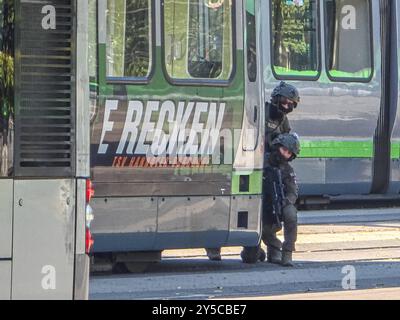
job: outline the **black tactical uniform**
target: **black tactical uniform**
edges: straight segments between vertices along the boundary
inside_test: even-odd
[[[282,134],[272,141],[272,149],[271,153],[267,155],[266,165],[279,168],[282,176],[282,183],[284,186],[284,199],[281,219],[284,226],[284,244],[276,237],[276,233],[281,230],[271,215],[271,202],[268,194],[264,194],[263,227],[262,240],[267,246],[267,258],[269,262],[282,264],[286,266],[292,266],[292,252],[295,251],[295,243],[297,239],[297,210],[295,205],[298,195],[298,187],[293,169],[289,164],[298,154],[300,150],[300,145],[296,134]],[[279,146],[283,146],[293,153],[292,159],[287,160],[282,157],[279,151]]]
[[[295,87],[282,81],[273,91],[271,95],[271,101],[265,103],[265,108],[268,113],[267,114],[265,122],[265,155],[267,156],[271,149],[273,140],[280,134],[285,133],[289,133],[291,130],[287,116],[288,113],[292,112],[300,101],[299,92]],[[265,253],[259,245],[258,247],[245,247],[241,254],[243,262],[248,263],[256,263],[258,260],[265,261]],[[207,248],[206,251],[210,260],[218,261],[221,260],[220,248]],[[288,98],[290,100],[290,104],[285,109],[283,105]]]
[[[271,95],[271,102],[266,102],[266,111],[268,111],[265,123],[265,164],[269,163],[270,153],[273,148],[271,142],[281,134],[290,133],[291,129],[287,115],[295,109],[300,101],[299,93],[297,89],[293,86],[282,81],[273,91]],[[245,247],[241,254],[243,262],[248,263],[254,263],[258,260],[265,260],[265,254],[259,245],[258,247]],[[291,227],[285,228],[285,232],[297,234],[297,211],[294,205],[297,198],[297,192],[289,195],[288,199],[293,199],[292,208],[288,207],[283,211],[288,213],[283,215],[287,216],[288,226],[292,225],[289,221],[294,219],[294,215],[296,218],[296,227],[294,231],[290,232]],[[274,229],[271,230],[270,224],[267,227],[267,231],[264,230],[265,225],[263,225],[262,238],[267,245],[267,236],[271,241],[277,248],[283,247],[279,240],[274,236]],[[294,173],[289,164],[285,164],[291,169],[283,170],[287,173],[291,171],[289,175],[282,173],[285,186],[287,181],[290,190],[293,185],[288,178],[292,174],[294,179]],[[272,259],[274,251],[270,248],[268,256],[268,262],[275,262],[277,259]],[[282,105],[288,98],[291,102],[285,109]],[[268,205],[264,200],[264,213]],[[276,258],[280,261],[280,257]],[[291,243],[292,241],[287,242]]]

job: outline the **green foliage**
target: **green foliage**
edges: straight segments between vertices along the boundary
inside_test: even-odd
[[[14,24],[14,12],[13,1],[9,0],[0,1],[0,40],[0,104],[1,116],[5,117],[13,113],[14,93],[14,52],[13,48]]]
[[[150,27],[149,14],[150,0],[127,0],[124,8],[124,1],[113,0],[109,0],[109,8],[113,7],[112,11],[108,13],[108,26],[109,32],[108,49],[108,60],[112,62],[113,70],[109,70],[108,74],[113,76],[144,77],[148,75],[150,63]]]
[[[150,63],[150,48],[149,33],[150,29],[149,12],[149,7],[148,0],[136,0],[127,2],[127,10],[126,25],[131,28],[129,32],[126,33],[125,46],[125,51],[130,54],[126,55],[125,64],[125,69],[127,74],[136,76],[137,77],[144,77],[148,74]]]
[[[187,35],[188,30],[187,26],[189,22],[189,18],[187,14],[189,6],[188,1],[164,0],[164,21],[165,43],[165,55],[167,71],[170,76],[174,78],[188,78],[187,69],[187,49],[188,45],[187,42],[189,37]]]
[[[98,50],[97,41],[97,0],[88,0],[89,13],[88,11],[89,16],[88,37],[88,44],[89,66],[89,75],[92,80],[97,82],[97,70],[98,66],[97,59]]]
[[[3,95],[4,94],[5,94],[8,90],[14,86],[14,60],[12,56],[3,52],[0,52],[0,89]]]
[[[315,50],[312,39],[316,36],[315,26],[313,24],[313,8],[315,11],[315,0],[304,0],[303,5],[288,4],[285,0],[273,0],[272,18],[273,24],[275,65],[283,67],[287,66],[288,62],[284,62],[289,60],[291,69],[300,71],[305,70],[313,70],[313,64],[309,62],[313,60],[313,56]]]

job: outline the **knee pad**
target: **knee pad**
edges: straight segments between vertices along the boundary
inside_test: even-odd
[[[290,204],[283,208],[283,219],[285,223],[296,223],[297,225],[297,210],[295,206],[291,204]]]

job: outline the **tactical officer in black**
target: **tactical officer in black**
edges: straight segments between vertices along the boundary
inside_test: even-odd
[[[300,144],[297,135],[292,133],[281,134],[272,141],[272,146],[271,153],[267,154],[266,159],[266,165],[279,168],[282,178],[282,183],[284,187],[284,197],[282,205],[282,214],[279,218],[283,222],[284,230],[284,240],[283,244],[275,235],[281,228],[271,214],[271,195],[266,192],[264,194],[263,224],[262,239],[267,246],[267,258],[268,262],[281,264],[285,266],[293,266],[292,261],[292,252],[295,251],[295,243],[297,239],[297,211],[295,204],[298,197],[298,188],[294,171],[289,162],[295,159],[300,151]]]
[[[278,152],[279,149],[272,142],[281,134],[289,133],[291,129],[288,120],[287,115],[295,109],[300,101],[299,93],[297,89],[293,86],[282,81],[273,91],[271,95],[271,102],[266,102],[266,109],[269,115],[266,119],[265,128],[265,164],[270,165],[270,159],[282,157]],[[285,262],[281,256],[281,250],[282,244],[277,243],[276,232],[276,227],[266,224],[267,220],[264,219],[262,234],[262,238],[268,249],[267,257],[269,262],[276,263],[284,262],[285,266],[291,264],[285,259],[291,257],[291,253],[294,249],[294,241],[288,241],[288,243],[293,242],[293,246],[287,245],[284,246],[284,252]],[[292,224],[289,222],[285,223],[285,233],[288,232],[288,237],[291,238],[290,234],[297,234],[297,211],[293,204],[297,198],[297,190],[296,193],[289,192],[287,199],[291,199],[294,202],[284,211],[288,212],[286,216],[292,216],[293,219],[285,219],[288,221],[292,220],[296,217],[296,223]],[[265,257],[265,252],[259,247],[245,247],[241,254],[243,262],[248,263],[255,263],[257,260],[264,261]],[[286,178],[282,180],[287,190],[292,190],[294,180],[291,182],[288,178],[292,173],[294,178],[294,173],[289,164],[285,164],[286,169],[282,174]],[[264,213],[268,212],[268,203],[264,202]],[[295,148],[290,151],[294,154],[294,159],[297,154]],[[268,197],[264,193],[264,200]],[[292,227],[294,224],[296,228]]]
[[[282,81],[273,91],[271,95],[271,101],[266,103],[265,108],[269,113],[265,123],[265,149],[266,153],[270,152],[272,147],[271,143],[280,133],[289,133],[291,130],[287,116],[290,113],[295,109],[300,101],[299,91],[293,86]]]
[[[291,129],[289,123],[287,116],[290,113],[295,109],[300,101],[299,91],[293,86],[282,81],[277,87],[275,87],[271,95],[271,101],[265,104],[266,115],[265,126],[265,156],[272,151],[272,142],[280,133],[289,133]],[[254,263],[258,260],[265,261],[265,252],[260,247],[245,247],[241,254],[244,262],[249,263]],[[219,261],[221,260],[220,248],[207,248],[206,251],[210,260]]]

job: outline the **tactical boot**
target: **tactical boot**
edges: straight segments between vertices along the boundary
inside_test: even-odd
[[[282,252],[282,256],[281,265],[284,266],[289,267],[293,267],[294,265],[292,259],[292,251],[284,251]]]
[[[269,263],[280,264],[281,264],[282,258],[282,254],[280,250],[274,247],[270,246],[268,246],[267,249],[267,260]]]
[[[259,246],[255,246],[257,247],[244,247],[241,253],[241,257],[243,262],[245,263],[252,264],[257,262],[258,260],[262,262],[265,261],[266,256],[264,250]]]
[[[264,262],[266,258],[266,254],[264,250],[260,247],[259,250],[258,255],[258,259],[261,261],[259,262]]]
[[[207,248],[206,250],[209,260],[214,261],[221,261],[221,249],[219,248]]]

